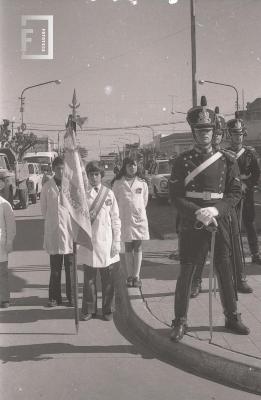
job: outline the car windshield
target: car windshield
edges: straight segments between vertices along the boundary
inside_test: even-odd
[[[159,163],[158,174],[161,174],[170,173],[170,166],[168,162],[163,162],[165,163]]]
[[[50,162],[50,158],[47,156],[33,156],[31,157],[24,157],[24,161],[29,162],[44,164],[49,164]]]
[[[34,174],[34,168],[33,164],[29,164],[28,169],[29,167],[29,174]]]
[[[46,172],[50,174],[52,173],[52,170],[51,165],[47,164],[42,164],[41,167],[41,171],[42,173]]]

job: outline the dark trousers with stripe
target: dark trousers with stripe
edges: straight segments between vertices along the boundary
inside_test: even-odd
[[[210,247],[211,233],[203,229],[200,232],[193,229],[188,229],[180,232],[179,237],[181,267],[176,287],[175,296],[175,318],[177,321],[182,320],[186,321],[193,276],[195,272],[195,266],[207,253]],[[214,256],[215,266],[220,292],[221,301],[225,315],[229,317],[237,312],[237,308],[233,281],[232,270],[230,260],[230,248],[218,230],[216,236],[216,240]]]
[[[97,312],[97,285],[96,287],[97,270],[99,270],[101,278],[102,292],[102,314],[108,314],[114,311],[114,286],[113,282],[112,271],[109,267],[99,268],[94,268],[90,266],[84,265],[84,284],[83,288],[82,311],[83,314],[93,314]]]

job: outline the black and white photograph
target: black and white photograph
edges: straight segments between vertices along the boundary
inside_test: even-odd
[[[0,0],[0,364],[0,399],[7,400],[253,400],[261,396],[261,5],[261,0]]]

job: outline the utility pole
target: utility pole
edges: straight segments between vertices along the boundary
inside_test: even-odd
[[[242,108],[244,112],[245,110],[245,102],[244,89],[242,89]]]
[[[197,106],[197,90],[196,69],[196,34],[195,13],[195,0],[190,0],[191,23],[191,46],[192,66],[192,103],[193,107]]]

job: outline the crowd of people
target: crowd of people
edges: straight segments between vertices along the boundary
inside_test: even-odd
[[[224,311],[226,328],[238,334],[249,334],[249,329],[242,321],[237,309],[237,292],[251,293],[252,289],[247,282],[245,274],[245,264],[241,233],[242,220],[246,230],[253,263],[261,264],[257,236],[254,224],[254,189],[261,174],[255,150],[243,144],[246,133],[244,123],[237,114],[226,124],[218,109],[213,110],[207,107],[206,99],[202,97],[200,106],[194,107],[188,111],[187,118],[195,143],[192,149],[181,154],[172,161],[172,172],[169,184],[171,202],[177,209],[180,269],[175,292],[175,317],[172,323],[171,339],[176,342],[182,339],[187,330],[187,315],[190,297],[197,297],[201,290],[202,273],[210,247],[212,232],[216,232],[215,247],[213,251],[214,266],[218,281],[222,306]],[[86,195],[92,230],[92,250],[83,246],[78,247],[78,254],[83,263],[84,278],[81,317],[81,321],[89,321],[97,315],[97,270],[101,277],[102,301],[102,314],[104,319],[108,321],[112,319],[114,308],[114,293],[113,268],[119,261],[119,253],[124,251],[127,273],[126,286],[141,288],[142,241],[150,239],[146,209],[148,198],[148,184],[141,172],[136,159],[130,156],[124,159],[122,164],[115,173],[111,188],[103,185],[104,170],[99,161],[91,161],[85,166],[89,186]],[[73,249],[73,236],[72,223],[68,210],[62,205],[61,194],[64,164],[64,159],[59,156],[53,162],[52,167],[54,174],[43,186],[40,199],[42,214],[45,220],[44,231],[44,248],[50,256],[50,274],[48,308],[62,305],[61,278],[63,264],[65,270],[67,306],[74,306],[72,283]],[[8,255],[12,250],[12,245],[15,235],[15,223],[12,209],[8,202],[0,196],[0,299],[1,307],[9,307],[8,272]],[[231,147],[223,149],[221,144],[226,127],[231,137]]]

